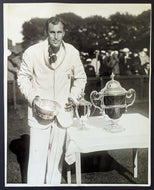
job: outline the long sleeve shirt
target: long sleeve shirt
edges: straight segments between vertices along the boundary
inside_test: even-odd
[[[78,50],[68,43],[62,42],[61,48],[57,54],[57,60],[53,66],[49,64],[48,55],[49,57],[48,50],[48,40],[44,40],[46,41],[41,42],[30,47],[24,52],[22,61],[18,75],[18,84],[22,94],[23,94],[28,101],[29,105],[28,112],[28,119],[34,119],[32,114],[32,110],[31,106],[35,96],[39,96],[43,99],[47,99],[57,101],[63,108],[69,97],[76,99],[79,97],[82,91],[85,87],[86,81],[87,79],[84,70],[82,62],[81,62]]]

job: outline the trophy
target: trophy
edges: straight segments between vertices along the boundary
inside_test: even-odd
[[[90,115],[91,109],[92,104],[84,99],[84,95],[85,95],[83,91],[83,89],[81,95],[81,96],[79,100],[79,102],[76,106],[75,109],[75,113],[77,118],[80,122],[81,126],[81,129],[85,129],[86,123]]]
[[[112,72],[111,76],[111,80],[107,82],[105,86],[100,92],[94,91],[91,92],[90,97],[91,102],[94,107],[100,110],[101,115],[102,114],[106,121],[106,125],[104,126],[105,130],[109,131],[110,132],[120,132],[124,130],[124,129],[119,123],[119,119],[121,118],[122,114],[126,112],[128,107],[132,105],[133,105],[134,102],[136,97],[136,93],[134,89],[130,89],[127,91],[122,87],[118,81],[114,80],[114,76],[115,76]]]

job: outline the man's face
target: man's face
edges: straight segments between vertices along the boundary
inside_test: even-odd
[[[147,70],[150,70],[150,64],[147,64],[146,66]]]
[[[65,34],[63,25],[60,21],[58,24],[54,25],[51,23],[49,23],[48,29],[48,33],[49,41],[50,45],[56,48],[60,47],[62,41]]]

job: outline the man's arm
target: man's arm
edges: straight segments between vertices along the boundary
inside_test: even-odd
[[[37,94],[33,86],[33,81],[32,83],[34,75],[33,70],[33,61],[31,56],[27,50],[23,55],[22,60],[22,62],[18,73],[17,80],[18,85],[21,92],[25,97],[28,101],[28,102],[32,107],[32,103],[34,99],[37,95]]]
[[[79,53],[77,53],[75,58],[74,56],[74,61],[73,76],[73,81],[70,92],[70,97],[74,100],[76,101],[81,95],[82,91],[84,91],[87,80],[87,77],[85,72],[84,69],[83,65],[80,58]]]

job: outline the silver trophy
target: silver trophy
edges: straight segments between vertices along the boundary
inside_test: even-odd
[[[104,127],[107,131],[112,132],[119,132],[124,130],[124,128],[119,124],[119,120],[122,115],[122,114],[126,112],[128,107],[132,105],[133,105],[134,102],[136,97],[136,93],[134,89],[129,89],[128,91],[123,88],[118,81],[114,80],[114,75],[112,72],[111,79],[111,80],[107,82],[105,86],[100,92],[94,91],[91,92],[90,97],[91,102],[94,107],[100,110],[100,112],[103,116],[106,121],[106,125]]]
[[[79,100],[78,99],[79,103],[76,105],[75,109],[75,113],[77,118],[80,122],[81,126],[81,129],[86,129],[86,123],[89,117],[91,112],[91,108],[92,104],[84,99],[84,94],[83,89],[81,95],[81,96]]]

